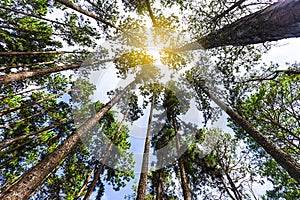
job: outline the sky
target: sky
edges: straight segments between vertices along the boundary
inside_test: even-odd
[[[262,56],[262,62],[267,64],[271,62],[280,64],[280,68],[284,68],[286,62],[292,63],[296,61],[300,62],[300,38],[296,39],[287,39],[279,41],[276,45],[271,48],[267,53]],[[97,72],[93,72],[90,78],[90,80],[96,84],[97,88],[96,95],[92,97],[95,100],[100,100],[104,102],[108,102],[108,98],[105,96],[106,91],[112,90],[116,88],[116,86],[125,85],[124,83],[118,83],[118,80],[116,78],[112,78],[116,72],[112,65],[109,65],[108,69]],[[132,144],[131,150],[136,153],[142,153],[144,145],[144,139],[146,131],[147,117],[146,113],[136,124],[131,134],[130,140]],[[123,196],[127,194],[132,194],[132,185],[137,182],[139,177],[139,173],[135,173],[135,179],[128,184],[121,191],[115,192],[110,185],[105,185],[105,193],[102,199],[112,200],[123,199]],[[266,188],[270,188],[271,186],[269,183],[263,187],[256,185],[254,190],[258,194],[263,194]],[[222,126],[223,130],[227,132],[232,132],[232,130],[225,125],[224,118],[221,123],[225,126]],[[191,115],[198,115],[198,113],[192,112],[190,116],[187,120],[196,119]],[[140,164],[137,164],[136,171],[140,168]],[[63,49],[67,50],[64,45]],[[145,113],[149,112],[148,108]],[[200,119],[201,121],[201,117],[197,116]],[[109,82],[111,84],[106,84]],[[197,123],[197,120],[194,121]]]

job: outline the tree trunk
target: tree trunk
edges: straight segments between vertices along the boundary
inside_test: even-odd
[[[46,62],[34,63],[26,64],[11,66],[7,66],[3,65],[5,66],[0,66],[0,70],[4,70],[12,68],[26,67],[30,67],[38,65],[43,65],[52,64],[58,62],[55,60],[53,61]]]
[[[141,172],[139,181],[137,195],[136,199],[139,200],[144,200],[146,191],[147,182],[148,168],[149,158],[150,146],[151,134],[153,115],[154,103],[155,99],[155,95],[154,93],[151,99],[151,104],[149,117],[148,122],[147,132],[145,140],[144,152],[143,157]]]
[[[73,89],[69,89],[71,90],[67,90],[62,92],[58,94],[52,95],[49,96],[36,101],[25,104],[23,104],[19,106],[12,108],[10,108],[6,110],[0,111],[0,116],[2,116],[15,111],[25,108],[32,106],[45,101],[52,99],[56,97],[58,97],[66,93],[73,91]]]
[[[87,192],[83,199],[86,200],[88,200],[89,199],[91,195],[102,172],[108,157],[111,150],[124,124],[126,119],[129,112],[129,109],[127,109],[125,114],[114,136],[112,140],[108,146],[106,147],[105,151],[106,153],[102,161],[100,161],[101,163],[95,174],[92,182],[89,187]]]
[[[87,186],[92,176],[93,175],[96,168],[96,165],[88,175],[83,185],[78,193],[76,194],[75,199],[75,200],[79,199],[82,195],[82,194]]]
[[[152,21],[153,25],[153,27],[157,27],[156,19],[155,18],[153,12],[151,8],[151,5],[149,0],[146,0],[146,4],[149,14],[150,17]]]
[[[181,188],[182,186],[184,200],[191,200],[191,195],[186,175],[184,164],[182,157],[179,155],[178,161],[179,165],[180,176],[181,182]],[[173,112],[172,116],[173,126],[175,132],[176,142],[176,146],[178,154],[179,154],[180,148],[181,148],[180,145],[178,129],[175,116]]]
[[[246,16],[242,18],[231,24],[225,26],[219,30],[213,32],[207,35],[192,43],[183,46],[175,51],[183,51],[201,49],[208,49],[217,47],[230,45],[237,46],[241,46],[245,45],[261,43],[269,41],[275,41],[286,38],[300,37],[300,0],[282,0],[271,5],[266,8]]]
[[[201,90],[208,96],[224,111],[229,115],[234,122],[242,127],[258,144],[262,146],[264,150],[274,158],[276,162],[282,166],[289,174],[292,178],[294,178],[300,185],[300,164],[295,161],[292,157],[283,151],[275,144],[262,133],[250,124],[245,118],[241,116],[236,112],[219,99],[212,93],[207,89],[195,80],[197,88],[198,86],[200,90]]]
[[[21,11],[16,9],[5,7],[0,5],[0,8],[9,11],[16,13],[18,13],[23,15],[32,17],[46,21],[49,21],[47,22],[58,24],[63,26],[63,27],[65,26],[69,26],[69,24],[56,21],[45,18],[32,14]]]
[[[128,85],[98,112],[84,123],[71,135],[51,153],[45,157],[42,161],[30,169],[26,172],[20,177],[10,186],[4,191],[2,193],[1,199],[28,199],[34,190],[41,184],[43,179],[64,159],[77,144],[84,135],[93,127],[97,124],[100,119],[110,110],[112,106],[116,104],[121,98],[131,87],[135,82],[134,81]]]
[[[25,79],[40,76],[42,76],[46,74],[57,72],[65,70],[75,69],[91,65],[100,64],[102,63],[114,61],[114,59],[110,59],[106,60],[102,60],[88,63],[79,64],[75,64],[59,66],[52,67],[39,69],[35,70],[28,71],[16,73],[13,73],[4,75],[0,75],[0,84],[3,84],[15,81],[21,81]]]
[[[164,165],[164,160],[163,160],[161,155],[158,155],[158,161],[162,163],[161,164],[162,168],[158,170],[158,174],[159,178],[158,176],[157,192],[156,200],[162,200],[163,198],[163,181]]]
[[[58,126],[59,125],[52,125],[45,127],[37,131],[32,132],[28,134],[23,135],[16,138],[11,139],[4,141],[0,143],[0,150],[9,146],[16,143],[17,142],[24,139],[28,138],[30,136],[36,135],[40,133],[54,128]]]
[[[0,55],[12,56],[13,55],[33,55],[50,54],[74,54],[78,53],[83,54],[87,54],[91,52],[87,52],[83,51],[82,52],[70,51],[36,51],[18,52],[6,51],[8,52],[0,52]]]
[[[110,27],[114,28],[123,32],[124,31],[120,28],[107,21],[104,20],[92,13],[86,10],[85,10],[78,6],[72,3],[67,0],[57,0],[57,1],[66,6],[76,11],[92,18]]]

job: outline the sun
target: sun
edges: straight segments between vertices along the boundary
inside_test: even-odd
[[[159,48],[154,48],[148,47],[147,49],[147,53],[152,56],[154,60],[154,64],[161,64],[161,60],[160,57],[161,59],[160,53],[161,49]]]

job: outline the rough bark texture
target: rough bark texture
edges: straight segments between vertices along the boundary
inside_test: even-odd
[[[262,133],[250,124],[245,118],[241,116],[229,107],[212,93],[210,91],[200,84],[196,85],[207,95],[224,111],[229,115],[234,122],[242,127],[257,143],[263,147],[265,151],[273,157],[277,163],[283,167],[289,174],[292,177],[300,184],[300,164],[296,162],[293,158],[283,151],[274,143],[269,139]]]
[[[150,111],[148,122],[147,132],[145,140],[144,154],[143,155],[142,167],[139,181],[137,195],[137,200],[144,200],[146,189],[147,183],[148,165],[149,159],[150,145],[151,133],[153,113],[155,97],[153,96],[152,95]]]
[[[110,152],[117,138],[118,137],[122,127],[123,127],[125,120],[126,119],[129,112],[129,109],[127,109],[127,110],[113,138],[109,145],[108,144],[105,150],[105,152],[106,152],[101,162],[101,163],[96,172],[94,175],[93,181],[92,182],[88,188],[88,190],[83,199],[86,200],[88,200],[89,199],[91,195],[102,172],[109,155]]]
[[[176,50],[177,51],[183,51],[201,49],[208,49],[216,47],[231,45],[236,46],[242,46],[244,45],[262,43],[268,41],[275,41],[286,38],[300,37],[300,0],[283,0],[271,5],[264,9],[244,17],[231,24],[225,26],[221,29],[211,33],[207,35],[192,43],[186,45]]]
[[[179,157],[178,159],[180,175],[181,183],[181,185],[183,193],[184,200],[191,200],[191,195],[186,175],[184,164],[182,157]],[[173,113],[172,118],[175,133],[176,141],[176,145],[177,151],[179,154],[180,147],[179,134],[175,116]]]
[[[66,65],[60,66],[51,67],[28,71],[16,73],[13,73],[4,75],[0,75],[0,84],[3,84],[15,81],[21,81],[26,79],[29,78],[40,76],[42,76],[46,74],[57,72],[65,70],[76,69],[80,67],[84,67],[89,65],[102,64],[100,63],[110,62],[114,60],[115,59],[110,59],[106,60],[102,60],[89,63],[77,64]]]
[[[109,102],[97,113],[93,117],[89,119],[81,126],[60,145],[51,153],[47,156],[39,163],[35,166],[30,169],[26,172],[20,177],[14,183],[4,190],[0,199],[28,199],[39,185],[40,185],[45,177],[63,160],[76,145],[79,141],[91,128],[95,126],[102,117],[110,110],[112,106],[118,102],[123,95],[124,95],[134,82],[133,82],[127,86],[117,95]]]
[[[158,178],[157,182],[158,180],[157,187],[157,193],[156,200],[162,200],[163,198],[163,189],[164,191],[163,183],[163,179],[164,167],[163,169],[164,165],[164,161],[161,155],[159,153],[158,156],[158,160],[161,164],[162,168],[158,170]]]

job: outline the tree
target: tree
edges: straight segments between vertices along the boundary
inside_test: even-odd
[[[235,105],[235,109],[243,114],[254,126],[258,127],[260,131],[264,132],[266,137],[267,137],[279,146],[281,150],[287,153],[297,161],[298,160],[299,148],[298,144],[299,138],[296,134],[298,130],[297,126],[295,126],[299,121],[298,117],[295,111],[299,102],[297,97],[299,93],[299,77],[292,72],[296,71],[299,65],[296,63],[290,66],[285,70],[277,70],[274,65],[266,69],[266,73],[257,74],[255,75],[249,72],[242,81],[243,85],[241,91],[252,91],[251,95],[246,96]],[[260,166],[258,171],[262,176],[266,176],[272,183],[274,188],[266,193],[268,198],[298,198],[299,196],[297,182],[286,173],[276,162],[273,158],[269,158],[269,155],[253,142],[253,140],[249,138],[245,138],[241,133],[245,132],[233,124],[231,124],[238,137],[244,140],[249,146],[249,150],[251,150],[256,157],[257,162],[253,164]]]
[[[296,25],[300,20],[299,16],[298,11],[300,7],[300,2],[296,0],[294,1],[281,1],[277,2],[262,10],[258,11],[240,19],[235,22],[225,26],[219,30],[212,32],[205,36],[192,43],[186,45],[176,50],[177,51],[182,51],[200,49],[202,48],[207,49],[223,46],[231,45],[238,46],[261,43],[268,41],[274,41],[286,38],[295,37],[300,37],[300,31],[298,26]]]
[[[208,96],[212,100],[224,111],[229,115],[234,122],[240,126],[259,144],[284,168],[288,171],[291,176],[298,182],[300,182],[300,166],[291,156],[280,149],[275,143],[270,140],[262,133],[250,124],[247,120],[225,104],[216,96],[210,91],[206,87],[203,81],[199,81],[196,77],[191,76],[193,80],[193,84],[198,94],[202,92]]]
[[[2,196],[3,198],[14,197],[21,198],[25,198],[29,197],[36,188],[42,181],[44,177],[48,175],[57,165],[62,159],[68,155],[70,151],[74,148],[80,139],[80,137],[87,133],[85,132],[92,128],[109,110],[127,91],[133,85],[131,83],[126,87],[100,110],[96,115],[86,121],[86,123],[82,125],[49,155],[43,159],[40,163],[33,167],[24,174],[9,187],[3,192]]]

